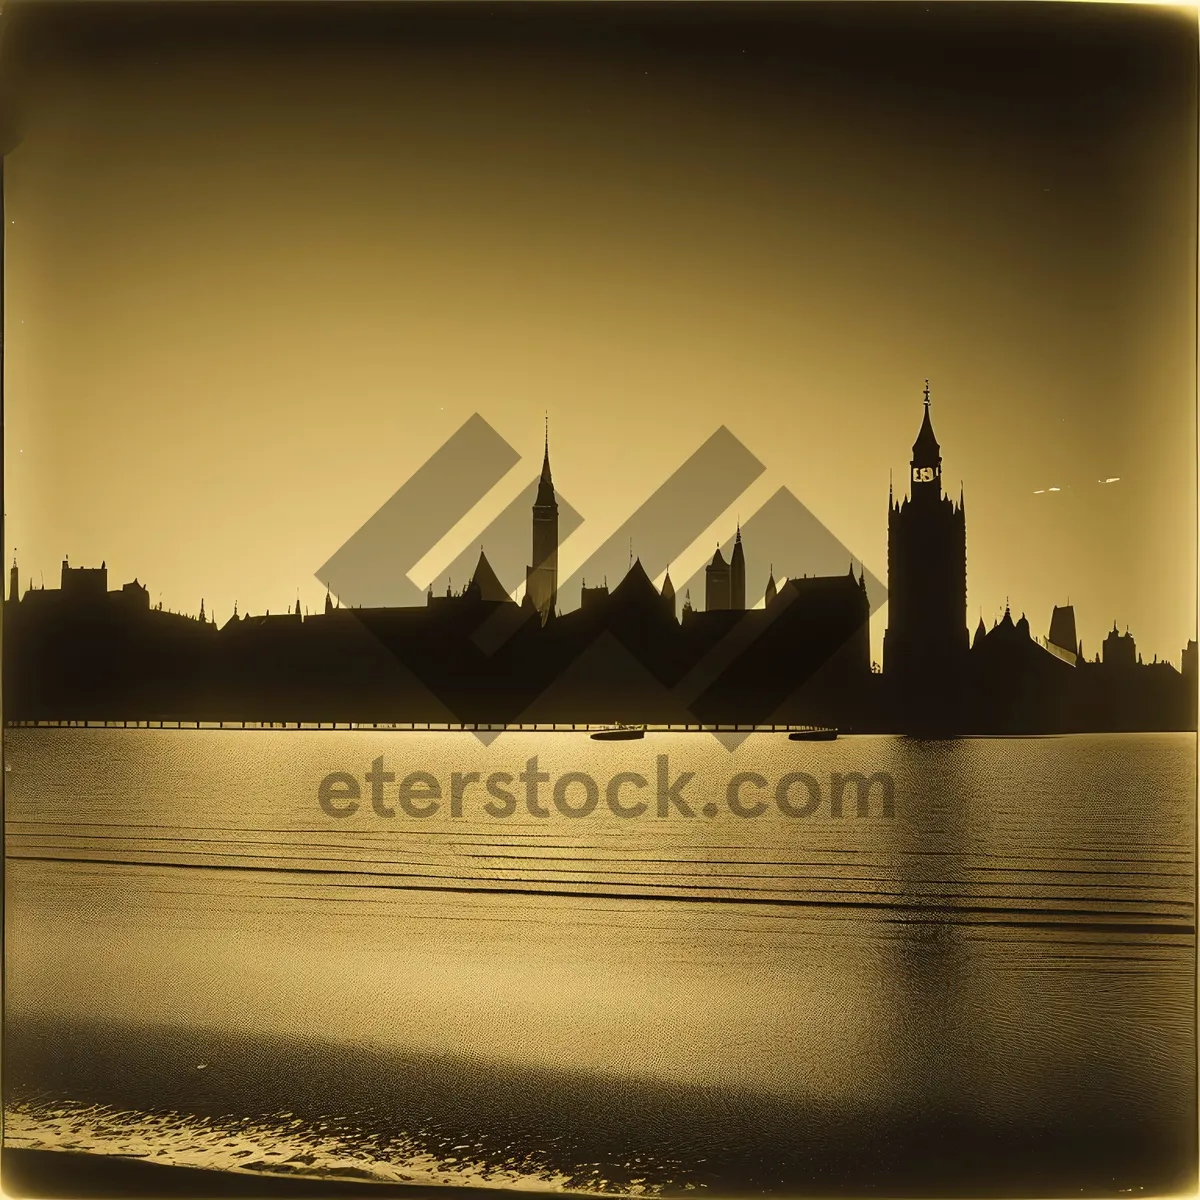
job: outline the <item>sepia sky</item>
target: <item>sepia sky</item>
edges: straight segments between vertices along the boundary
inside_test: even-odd
[[[681,579],[780,485],[789,487],[873,573],[885,577],[888,473],[903,487],[928,375],[947,484],[966,482],[969,626],[1002,615],[1006,598],[1044,636],[1053,604],[1072,601],[1089,658],[1115,619],[1146,656],[1177,657],[1195,630],[1196,26],[1194,13],[1126,6],[967,4],[512,6],[73,5],[9,6],[0,61],[25,138],[5,162],[5,559],[56,587],[60,560],[110,567],[110,587],[137,576],[167,608],[217,614],[322,604],[315,572],[474,411],[526,458],[450,536],[429,573],[451,561],[538,469],[547,410],[555,481],[585,522],[561,556],[569,571],[723,423],[762,461],[767,471],[671,573]]]

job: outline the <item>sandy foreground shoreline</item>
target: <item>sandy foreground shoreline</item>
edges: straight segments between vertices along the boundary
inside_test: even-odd
[[[121,1156],[7,1147],[0,1154],[0,1183],[6,1196],[63,1200],[78,1197],[177,1196],[184,1197],[357,1197],[405,1196],[413,1200],[425,1196],[495,1199],[497,1189],[372,1182],[341,1178],[318,1179],[179,1166],[141,1161]],[[531,1192],[506,1191],[510,1196],[535,1195]]]

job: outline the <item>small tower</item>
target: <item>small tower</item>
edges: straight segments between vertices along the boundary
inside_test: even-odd
[[[1183,651],[1181,661],[1181,675],[1193,680],[1197,674],[1197,641],[1190,638]]]
[[[730,594],[729,609],[744,611],[746,607],[746,573],[745,558],[741,537],[739,520],[737,527],[735,543],[730,562]]]
[[[1053,606],[1047,641],[1066,653],[1077,653],[1078,638],[1073,607],[1069,602],[1066,606]]]
[[[765,591],[765,605],[768,606],[775,600],[777,593],[777,586],[773,574],[773,564],[770,565],[769,576]]]
[[[705,611],[729,610],[731,597],[730,592],[731,577],[729,565],[724,558],[718,544],[714,557],[706,569],[706,582]]]
[[[205,603],[202,597],[199,613],[199,621],[202,625],[207,623],[205,612]]]
[[[10,583],[8,599],[9,603],[15,604],[19,603],[19,579],[15,553],[13,563],[10,569]]]
[[[672,618],[676,620],[676,603],[675,590],[671,580],[668,566],[661,592],[661,596],[663,600],[664,606]]]

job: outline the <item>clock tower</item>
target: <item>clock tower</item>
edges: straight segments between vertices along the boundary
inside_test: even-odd
[[[967,657],[965,507],[961,491],[957,505],[943,492],[941,451],[932,427],[929,384],[925,382],[923,422],[912,448],[908,496],[899,502],[889,494],[888,549],[888,624],[884,640],[884,672],[902,705],[901,711],[934,718],[941,707],[951,703]]]
[[[910,481],[913,500],[922,504],[936,503],[941,496],[941,459],[940,448],[933,430],[930,415],[930,391],[927,379],[924,394],[924,411],[922,423],[916,440],[912,448],[912,457],[910,463]]]

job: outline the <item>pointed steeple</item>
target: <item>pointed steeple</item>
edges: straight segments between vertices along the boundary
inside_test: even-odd
[[[668,566],[660,594],[664,605],[673,619],[676,617],[676,601],[675,590],[670,577],[669,566]]]
[[[777,585],[773,575],[773,564],[770,564],[769,576],[765,591],[765,604],[770,605],[777,595]]]
[[[535,506],[541,507],[556,506],[548,449],[548,415],[547,413],[545,426],[544,445],[544,455]]]
[[[736,529],[735,542],[730,561],[730,608],[739,611],[744,611],[746,607],[746,576],[745,555],[741,537],[739,520]]]
[[[327,581],[327,592],[325,600],[324,611],[326,615],[333,611],[333,604],[330,589]]]
[[[557,606],[557,592],[559,533],[558,506],[555,496],[549,459],[548,412],[545,421],[543,462],[532,512],[531,564],[526,569],[525,594],[540,615],[543,625],[551,618]]]
[[[930,395],[929,382],[927,378],[924,393],[924,410],[922,423],[916,440],[913,445],[913,465],[917,467],[926,466],[935,466],[940,464],[940,448],[932,427],[930,412]]]
[[[204,599],[202,597],[199,614],[199,620],[201,624],[207,623],[206,620]]]

